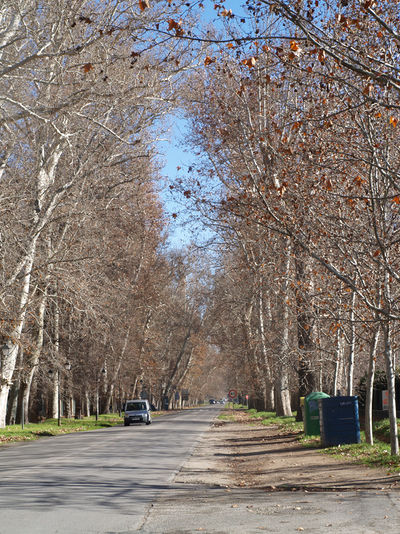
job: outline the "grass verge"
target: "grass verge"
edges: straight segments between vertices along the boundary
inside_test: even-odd
[[[60,427],[56,419],[49,419],[41,423],[31,423],[25,424],[23,430],[21,425],[10,425],[0,429],[0,445],[24,441],[31,441],[36,440],[42,437],[85,431],[93,430],[115,426],[123,424],[123,417],[120,417],[119,414],[103,414],[98,416],[98,421],[94,416],[86,417],[82,419],[74,419],[62,418]],[[151,417],[156,417],[162,414],[153,412]]]
[[[10,425],[0,430],[0,444],[10,443],[24,441],[31,441],[43,437],[76,432],[93,430],[118,425],[123,423],[123,419],[117,414],[99,415],[97,422],[95,416],[87,417],[80,419],[72,419],[62,418],[60,427],[56,419],[49,419],[41,423],[31,423],[25,424],[23,430],[20,425]]]

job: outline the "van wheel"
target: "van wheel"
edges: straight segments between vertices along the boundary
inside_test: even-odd
[[[128,422],[124,422],[124,426],[129,426],[130,423]]]
[[[146,424],[146,425],[150,425],[151,423],[151,421],[147,421]]]

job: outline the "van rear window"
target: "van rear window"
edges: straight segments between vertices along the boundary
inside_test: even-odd
[[[146,404],[141,402],[132,402],[126,404],[126,411],[142,410],[146,410]]]

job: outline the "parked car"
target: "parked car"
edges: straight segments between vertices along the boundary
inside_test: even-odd
[[[209,402],[209,404],[216,404],[216,400],[212,399],[210,399]]]
[[[142,399],[136,399],[132,400],[129,400],[125,402],[124,426],[128,426],[132,423],[144,423],[149,426],[152,422],[151,413],[151,408],[148,400]]]

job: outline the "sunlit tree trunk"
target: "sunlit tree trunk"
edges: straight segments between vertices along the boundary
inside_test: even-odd
[[[25,319],[30,288],[31,272],[34,260],[36,247],[37,237],[31,245],[30,251],[25,265],[23,281],[19,306],[19,314],[16,326],[12,331],[8,343],[9,349],[6,355],[3,349],[3,358],[1,371],[0,394],[0,428],[4,428],[6,423],[7,405],[8,397],[16,364],[19,347],[19,343]]]
[[[60,369],[59,371],[60,359],[59,353],[60,351],[60,312],[57,297],[54,306],[54,321],[53,344],[53,365],[52,374],[53,394],[51,408],[51,418],[58,418],[62,415],[59,413],[60,409],[60,400],[61,396],[60,385]]]
[[[287,301],[289,297],[289,285],[291,269],[291,255],[292,249],[290,241],[286,239],[286,256],[284,266],[284,278],[280,295],[280,304],[281,312],[279,316],[279,326],[278,330],[280,339],[276,341],[279,352],[278,361],[276,367],[276,379],[275,383],[276,401],[276,415],[292,416],[290,392],[289,387],[288,362],[290,355],[289,336],[290,332],[289,315],[289,306]]]
[[[354,367],[355,351],[356,335],[355,312],[356,296],[356,292],[353,290],[352,295],[350,315],[350,335],[349,346],[348,369],[347,395],[352,396],[353,394],[353,387]]]
[[[338,393],[342,385],[342,370],[343,366],[344,346],[344,342],[342,330],[341,326],[337,326],[336,331],[336,340],[334,370],[333,384],[332,393],[335,397]]]
[[[398,431],[397,422],[396,404],[395,383],[395,377],[394,356],[392,352],[390,330],[391,325],[389,321],[384,321],[382,326],[384,343],[384,350],[386,366],[386,372],[389,396],[389,411],[390,431],[391,453],[393,455],[398,455],[399,453]]]
[[[26,365],[27,367],[25,380],[23,382],[23,396],[25,419],[25,423],[29,422],[29,415],[30,397],[33,378],[39,364],[39,361],[42,350],[44,338],[44,320],[47,301],[47,286],[43,290],[39,305],[37,324],[38,331],[37,332],[35,345],[29,358],[26,358]]]
[[[373,445],[373,392],[375,372],[377,347],[378,346],[380,331],[379,326],[374,328],[370,343],[369,362],[367,379],[366,384],[365,416],[365,432],[366,442]]]
[[[259,276],[259,287],[260,285],[259,294],[259,321],[260,337],[264,371],[262,374],[264,394],[265,404],[265,408],[267,411],[271,411],[275,408],[274,390],[273,383],[270,360],[269,361],[266,338],[264,313],[265,305],[265,301],[262,276]]]

